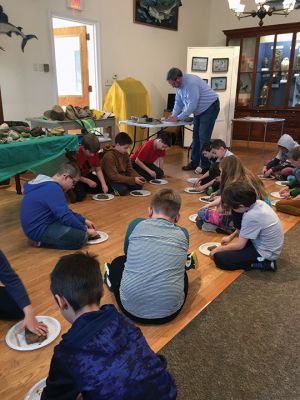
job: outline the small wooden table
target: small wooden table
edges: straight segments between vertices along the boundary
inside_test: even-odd
[[[263,151],[264,153],[266,140],[267,128],[268,124],[276,124],[280,123],[281,125],[281,136],[282,136],[284,129],[284,127],[285,119],[281,118],[274,118],[254,117],[245,117],[241,118],[236,118],[232,119],[231,133],[232,131],[231,137],[232,139],[233,134],[233,130],[234,122],[242,122],[247,123],[249,124],[248,137],[248,148],[249,146],[253,123],[260,123],[264,125],[263,146]]]

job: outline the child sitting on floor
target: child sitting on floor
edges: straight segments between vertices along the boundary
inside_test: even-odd
[[[103,284],[99,264],[96,258],[88,254],[76,253],[61,257],[51,274],[51,291],[54,296],[63,317],[72,325],[68,332],[64,334],[59,344],[55,347],[45,388],[42,393],[41,400],[59,399],[130,400],[136,399],[151,400],[155,399],[166,400],[176,400],[176,388],[175,381],[166,368],[166,360],[161,356],[156,355],[149,347],[139,328],[118,312],[113,304],[107,304],[99,308],[101,298],[103,294]]]
[[[240,226],[239,217],[241,214],[227,211],[222,204],[222,194],[226,186],[231,183],[236,181],[243,180],[247,182],[253,186],[257,194],[258,199],[265,201],[271,206],[271,204],[263,184],[260,179],[247,169],[243,165],[240,159],[233,155],[231,155],[223,159],[220,163],[220,169],[221,173],[220,178],[220,189],[217,195],[213,197],[211,202],[198,210],[198,216],[196,220],[196,226],[204,231],[211,231],[221,233],[232,233],[232,231]]]
[[[68,207],[64,193],[73,188],[78,181],[80,176],[80,172],[77,165],[70,162],[61,164],[56,174],[52,178],[44,175],[39,175],[34,179],[24,185],[24,196],[21,204],[20,215],[22,228],[27,237],[34,242],[36,247],[44,247],[62,249],[78,249],[85,245],[89,237],[93,237],[97,235],[93,222],[74,212]]]
[[[27,293],[19,277],[12,268],[10,264],[2,251],[0,249],[0,279],[1,283],[0,288],[0,319],[9,320],[24,319],[18,331],[19,334],[25,327],[39,336],[47,334],[48,330],[47,326],[43,323],[37,321]]]
[[[284,180],[287,176],[293,174],[293,166],[289,160],[288,161],[289,152],[299,144],[288,134],[283,134],[280,138],[277,143],[279,152],[275,157],[264,166],[263,171],[264,177],[268,177],[272,175]]]
[[[142,176],[148,181],[152,179],[160,179],[164,177],[163,165],[164,159],[166,153],[165,150],[171,147],[172,141],[171,135],[166,132],[162,132],[156,139],[147,141],[129,158],[131,159],[133,168]]]
[[[102,162],[102,168],[107,181],[114,192],[121,196],[127,195],[128,191],[143,189],[141,188],[145,182],[145,178],[139,175],[132,167],[128,152],[132,141],[128,134],[124,132],[121,132],[115,136],[115,146],[105,146]]]
[[[93,134],[87,134],[83,136],[82,143],[79,148],[76,158],[80,171],[81,175],[73,190],[75,197],[75,201],[81,201],[85,198],[87,193],[91,193],[95,194],[100,192],[107,193],[108,189],[101,169],[99,156],[100,144],[99,139]],[[92,173],[95,172],[96,174]]]
[[[244,269],[247,270],[256,269],[272,271],[276,270],[276,260],[280,255],[283,244],[284,236],[282,227],[278,217],[272,208],[263,201],[257,199],[257,194],[254,187],[250,184],[242,180],[234,182],[226,186],[222,194],[222,200],[229,209],[242,214],[241,228],[233,233],[229,236],[223,238],[220,246],[212,250],[210,254],[218,268],[229,270]],[[233,240],[235,236],[239,237],[235,240]]]
[[[293,172],[294,174],[294,178],[288,180],[288,186],[284,188],[280,191],[281,195],[285,197],[285,200],[281,200],[276,203],[276,210],[293,215],[300,216],[300,145],[291,150],[290,155],[290,159],[291,163],[295,168]]]
[[[187,252],[189,245],[189,236],[187,230],[176,225],[179,219],[179,212],[181,205],[180,195],[172,189],[164,189],[155,193],[148,209],[149,219],[138,218],[129,223],[124,243],[124,255],[113,260],[111,264],[106,264],[106,270],[105,281],[111,291],[113,291],[119,306],[124,314],[138,323],[149,324],[162,324],[170,321],[178,315],[184,304],[188,289],[188,280],[186,272]],[[194,267],[187,264],[188,268]]]
[[[202,148],[202,155],[206,162],[210,166],[207,168],[203,167],[200,165],[195,169],[194,173],[199,175],[203,175],[208,171],[209,171],[213,164],[215,163],[216,159],[212,154],[211,151],[211,142],[207,142],[209,143],[205,143]],[[202,180],[203,183],[207,183],[205,182]]]
[[[199,179],[194,185],[199,191],[203,191],[211,187],[214,192],[218,190],[220,186],[220,176],[219,163],[226,157],[234,154],[227,149],[226,145],[224,141],[220,139],[216,139],[211,141],[210,147],[210,151],[212,159],[213,160],[211,166],[210,170],[208,171],[202,176]]]

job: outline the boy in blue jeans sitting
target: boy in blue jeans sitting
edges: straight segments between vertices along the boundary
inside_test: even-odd
[[[36,247],[42,247],[62,249],[78,249],[85,245],[89,237],[91,238],[97,235],[93,222],[74,212],[68,208],[65,196],[65,192],[73,188],[78,181],[80,174],[79,168],[76,164],[69,162],[61,164],[56,174],[52,177],[43,175],[39,175],[34,179],[24,185],[24,197],[21,204],[20,214],[22,227],[24,232],[29,239],[33,241]]]
[[[246,269],[245,270],[257,269],[267,271],[276,271],[276,260],[280,255],[283,244],[284,236],[282,227],[278,217],[272,209],[266,202],[257,199],[257,195],[253,186],[244,181],[236,181],[226,186],[222,194],[222,200],[225,206],[237,213],[243,214],[240,228],[228,236],[223,238],[220,246],[212,250],[210,253],[217,267],[227,270]],[[235,236],[239,237],[233,241]]]
[[[99,264],[96,258],[90,255],[81,253],[76,253],[61,257],[51,274],[51,291],[54,296],[62,315],[72,326],[55,348],[45,388],[40,400],[56,400],[60,399],[69,400],[81,399],[92,400],[171,400],[176,399],[176,386],[174,380],[166,368],[166,360],[152,351],[148,345],[139,328],[135,327],[129,320],[121,315],[112,304],[107,304],[99,308],[101,298],[103,294],[103,284]]]

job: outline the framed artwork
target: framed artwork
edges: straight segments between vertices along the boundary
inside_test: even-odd
[[[212,77],[211,80],[211,88],[216,91],[225,91],[227,87],[227,77]]]
[[[208,62],[208,58],[206,57],[192,57],[192,63],[191,70],[194,71],[206,72],[207,70]]]
[[[178,30],[178,14],[179,6],[181,6],[181,0],[167,0],[169,1],[161,0],[151,1],[137,0],[133,0],[133,16],[134,22],[155,27],[163,28],[173,30]]]
[[[213,58],[212,67],[212,72],[227,72],[228,70],[229,62],[229,58]]]
[[[283,8],[283,0],[271,0],[266,2],[266,5],[268,5],[275,10],[275,11]],[[295,3],[294,9],[299,9],[300,7],[300,0],[296,0]]]

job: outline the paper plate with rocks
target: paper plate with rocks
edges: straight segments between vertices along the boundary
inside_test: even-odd
[[[191,222],[195,223],[196,222],[197,214],[193,214],[188,217]]]
[[[288,181],[276,181],[275,184],[279,186],[283,187],[288,185]]]
[[[284,199],[284,197],[279,193],[281,192],[275,191],[277,192],[272,192],[270,193],[272,197],[274,197],[280,199]]]
[[[262,174],[258,174],[257,176],[262,180],[273,180],[276,178],[274,176],[270,176],[266,177]]]
[[[46,386],[46,378],[43,378],[43,379],[36,383],[29,391],[25,397],[24,400],[40,400],[43,390]]]
[[[109,236],[108,235],[106,232],[101,231],[97,231],[97,235],[94,236],[89,238],[87,244],[98,244],[103,242],[107,240]]]
[[[39,336],[31,332],[27,328],[21,333],[17,333],[23,321],[21,321],[14,325],[7,333],[5,339],[7,345],[13,349],[20,351],[26,351],[35,350],[48,345],[56,339],[60,332],[61,328],[59,321],[52,317],[46,316],[36,316],[37,320],[44,323],[48,327],[48,331],[47,336]]]
[[[200,190],[196,188],[192,187],[188,187],[184,189],[185,192],[191,194],[199,194],[205,192],[204,190]]]
[[[168,183],[168,181],[164,179],[153,179],[149,181],[150,184],[157,185],[164,185]]]
[[[98,201],[108,201],[113,199],[114,197],[114,195],[112,194],[105,194],[99,193],[101,194],[96,194],[92,196],[92,199]]]
[[[204,244],[203,244],[199,247],[199,251],[203,254],[207,256],[209,256],[211,251],[217,247],[218,247],[222,244],[218,242],[209,242]]]
[[[195,184],[199,179],[200,178],[190,177],[192,178],[188,178],[187,181],[188,183]]]
[[[199,198],[200,201],[206,203],[210,203],[214,200],[209,196],[203,196]]]
[[[130,195],[138,197],[143,197],[151,195],[151,192],[146,190],[134,190],[130,192]]]

